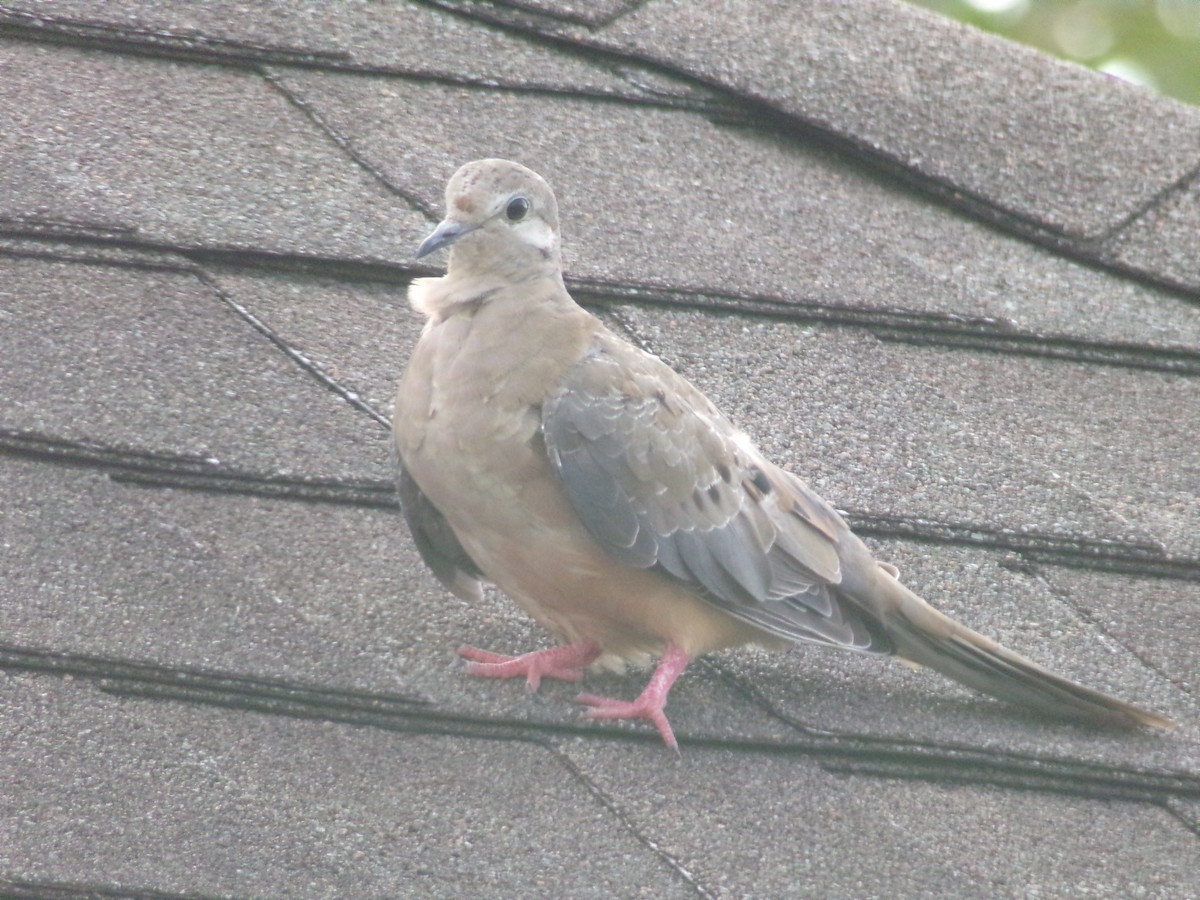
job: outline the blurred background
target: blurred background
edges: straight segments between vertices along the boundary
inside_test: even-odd
[[[1200,105],[1200,0],[910,0],[916,4],[992,32],[1195,105]]]

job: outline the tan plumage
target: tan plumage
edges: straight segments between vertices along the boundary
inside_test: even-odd
[[[543,676],[575,679],[593,661],[663,657],[648,689],[632,704],[584,695],[596,718],[651,718],[671,746],[675,741],[662,710],[671,685],[690,658],[747,642],[773,647],[804,641],[898,656],[933,668],[979,690],[1057,716],[1111,724],[1169,726],[1168,720],[1063,679],[940,614],[899,582],[890,567],[880,565],[831,508],[796,477],[771,464],[702,393],[656,358],[626,343],[574,302],[562,284],[556,202],[547,184],[531,170],[505,160],[481,160],[460,168],[447,187],[447,217],[423,243],[418,256],[452,244],[447,276],[413,282],[409,299],[429,319],[400,384],[393,418],[402,502],[419,550],[441,581],[462,598],[478,598],[481,578],[497,585],[566,646],[511,658],[463,647],[474,674],[525,677],[533,688]]]

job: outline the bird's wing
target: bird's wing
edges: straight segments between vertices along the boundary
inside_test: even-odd
[[[482,596],[481,580],[483,573],[466,552],[444,516],[429,499],[401,463],[398,452],[393,452],[393,460],[399,496],[403,513],[420,556],[442,584],[455,595],[466,601],[479,601]]]
[[[845,527],[835,512],[801,482],[765,460],[749,441],[701,392],[659,360],[603,331],[543,405],[543,434],[548,454],[574,509],[595,539],[616,561],[638,568],[655,568],[694,589],[697,594],[730,615],[777,636],[873,652],[890,652],[891,643],[872,619],[839,597],[836,588],[841,576],[836,540]]]

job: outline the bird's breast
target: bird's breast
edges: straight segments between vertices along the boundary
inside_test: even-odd
[[[554,481],[540,438],[541,405],[548,392],[556,388],[568,368],[584,354],[598,322],[577,306],[555,307],[522,294],[500,292],[474,307],[460,305],[461,313],[431,319],[411,358],[398,392],[394,416],[395,439],[405,466],[425,493],[452,523],[458,514],[487,517],[489,508],[502,503],[526,508],[537,500],[526,495],[544,493]]]

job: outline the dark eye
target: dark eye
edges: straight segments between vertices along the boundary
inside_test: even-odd
[[[506,215],[509,220],[515,222],[522,220],[528,212],[530,208],[530,203],[526,198],[518,196],[511,200],[506,209]]]

